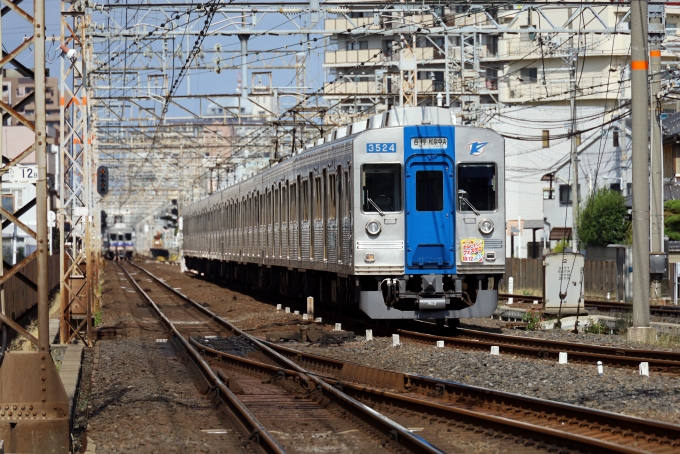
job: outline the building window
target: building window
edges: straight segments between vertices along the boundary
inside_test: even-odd
[[[550,146],[550,134],[549,130],[542,130],[542,147],[545,148],[549,148]]]
[[[521,77],[521,81],[525,83],[536,83],[537,81],[538,71],[537,73],[537,68],[523,68],[520,73]]]
[[[11,194],[2,194],[2,208],[6,210],[8,212],[13,214],[15,210],[14,207],[14,195],[10,193]]]
[[[613,146],[615,147],[619,147],[619,132],[618,130],[614,130],[613,133]]]
[[[549,188],[544,188],[543,191],[543,199],[546,200],[553,200],[555,197],[554,190]]]
[[[368,49],[368,41],[356,41],[354,42],[349,42],[347,45],[347,50],[363,50]]]
[[[17,96],[25,96],[26,92],[26,87],[20,86],[21,87],[17,87],[16,92]]]
[[[561,204],[571,204],[572,202],[572,198],[571,185],[560,185],[559,188],[559,200]],[[579,191],[580,189],[580,184],[578,189]]]

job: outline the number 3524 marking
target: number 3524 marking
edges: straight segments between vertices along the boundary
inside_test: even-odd
[[[397,149],[396,143],[367,143],[366,148],[367,153],[396,153]]]

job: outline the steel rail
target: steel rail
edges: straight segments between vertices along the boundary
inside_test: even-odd
[[[381,333],[388,336],[393,333],[399,334],[401,339],[421,343],[433,344],[437,341],[444,341],[445,347],[451,347],[489,351],[491,346],[499,346],[502,353],[507,353],[532,358],[554,359],[558,361],[560,352],[567,352],[570,361],[594,364],[601,360],[606,365],[633,368],[638,368],[641,362],[648,362],[650,371],[680,373],[680,353],[658,350],[648,350],[612,347],[542,339],[538,338],[500,334],[477,330],[457,328],[457,333],[462,333],[462,338],[451,333],[444,336],[436,325],[421,323],[417,329],[430,330],[425,332],[403,329],[387,329],[383,326],[372,325],[362,321],[321,311],[316,312],[330,319],[347,323],[351,326],[357,323],[372,329],[374,333]]]
[[[527,396],[428,377],[406,374],[398,374],[403,376],[403,388],[429,396],[448,396],[451,401],[462,399],[476,399],[519,409],[531,408],[540,413],[560,416],[596,424],[604,424],[626,430],[680,440],[680,425],[649,420],[596,409]],[[383,387],[383,378],[393,372],[308,353],[278,345],[266,343],[283,355],[307,365],[308,368],[320,370],[333,376],[336,380],[341,380],[348,375],[346,370],[351,369],[355,376],[367,377],[362,382]]]
[[[382,400],[389,404],[416,411],[432,416],[444,417],[448,420],[460,420],[487,428],[506,432],[510,431],[513,435],[548,441],[552,444],[559,440],[561,446],[567,446],[573,449],[596,450],[601,453],[639,453],[640,449],[628,447],[602,440],[508,418],[413,397],[339,380],[335,377],[324,376],[323,380],[341,388],[344,392],[373,401]],[[489,402],[494,398],[505,397],[503,404],[515,397],[519,397],[516,407],[525,410],[529,404],[534,407],[543,405],[542,411],[551,411],[545,414],[556,414],[556,409],[565,410],[559,406],[570,407],[581,410],[574,406],[504,393],[491,391],[481,388],[469,387],[451,382],[438,381],[433,379],[431,383],[436,383],[438,391],[444,385],[464,387],[467,396],[488,392],[492,399],[484,399]],[[270,375],[294,376],[303,382],[320,376],[302,374],[293,370],[284,369],[250,360],[249,365],[261,372],[268,371]],[[242,358],[211,348],[191,338],[192,343],[206,353],[224,360],[237,363],[242,362]],[[616,427],[626,426],[625,430],[647,421],[636,418],[626,422],[624,417],[616,421]],[[598,421],[596,417],[601,417],[608,412],[584,409],[595,416],[590,423],[602,425],[602,421]],[[667,438],[667,427],[658,429],[654,436]],[[680,427],[662,424],[674,429],[680,439]],[[424,377],[408,376],[418,382],[428,380]],[[288,350],[292,355],[299,355],[300,351]],[[606,420],[616,420],[610,417]],[[611,414],[615,417],[620,415]]]
[[[190,354],[192,358],[202,371],[205,377],[217,387],[223,400],[239,419],[246,429],[250,431],[250,439],[256,439],[260,441],[260,446],[267,452],[278,454],[286,454],[285,450],[277,441],[248,409],[224,383],[195,349],[182,335],[168,318],[163,313],[155,303],[136,282],[123,266],[119,264],[119,266],[129,280],[135,287],[141,296],[148,302],[159,317],[168,327]]]
[[[589,299],[583,299],[584,307],[627,310],[632,310],[632,304],[615,301],[608,301]],[[680,315],[680,306],[674,306],[652,305],[649,310],[653,313],[671,315]],[[528,295],[506,294],[499,294],[499,298],[512,298],[516,300],[532,302],[537,301],[544,305],[544,300],[542,295]]]
[[[409,339],[416,342],[432,344],[436,341],[444,341],[445,346],[471,349],[476,350],[489,350],[491,346],[499,346],[501,353],[512,354],[522,356],[558,360],[560,352],[568,352],[569,361],[581,362],[595,364],[600,361],[607,365],[613,365],[625,367],[638,368],[641,362],[648,362],[650,370],[661,372],[680,372],[680,359],[657,359],[667,352],[646,350],[618,349],[614,347],[601,347],[587,344],[583,345],[569,342],[551,341],[533,338],[527,338],[475,331],[473,339],[442,336],[398,329],[401,339]],[[650,357],[644,356],[646,352],[650,352]],[[631,356],[636,353],[644,353],[637,356]],[[474,330],[466,330],[468,334]]]
[[[133,263],[129,263],[133,266],[144,272],[161,286],[191,304],[213,320],[224,327],[238,335],[243,337],[281,364],[298,373],[309,377],[314,384],[328,395],[332,396],[343,407],[355,410],[355,414],[358,412],[362,419],[384,434],[394,439],[412,451],[435,454],[444,454],[444,452],[421,437],[417,435],[359,401],[342,392],[319,377],[309,373],[289,359],[278,353],[261,341],[243,331],[189,297],[171,287],[144,268]],[[140,287],[135,283],[136,287],[141,291]]]
[[[619,357],[624,357],[647,360],[647,359],[671,362],[680,364],[680,352],[659,350],[637,349],[596,345],[565,341],[559,341],[553,340],[493,333],[471,329],[458,328],[458,331],[464,336],[472,338],[489,340],[509,344],[522,345],[547,348],[552,351],[573,352],[577,352],[597,354],[602,354]]]
[[[467,421],[473,420],[487,427],[507,431],[511,428],[513,434],[562,441],[567,446],[591,450],[596,447],[597,452],[639,452],[639,448],[631,448],[590,437],[569,433],[569,425],[562,430],[519,421],[508,418],[452,407],[452,404],[443,404],[392,393],[383,389],[396,388],[398,392],[414,391],[424,395],[445,398],[454,403],[464,400],[473,401],[483,401],[490,405],[514,409],[522,414],[529,408],[535,414],[542,415],[546,420],[557,419],[564,425],[566,421],[570,424],[597,426],[602,432],[623,433],[636,439],[643,438],[676,447],[680,446],[680,426],[663,422],[650,420],[558,402],[494,390],[443,380],[394,372],[306,353],[259,340],[246,335],[264,350],[275,350],[276,357],[286,357],[291,368],[277,369],[279,373],[288,374],[302,370],[304,374],[298,376],[302,381],[321,379],[327,383],[331,383],[356,396],[361,395],[374,402],[379,395],[389,399],[389,405],[401,401],[401,406],[411,408],[418,405],[421,412],[450,418],[454,415]],[[201,305],[170,286],[143,268],[139,268],[171,292],[202,309]],[[198,346],[205,351],[221,357],[241,361],[241,357],[218,351],[192,340]],[[250,360],[251,366],[272,370],[276,367]],[[309,368],[322,371],[317,373],[300,368],[296,363],[303,362]],[[221,320],[239,333],[244,332],[215,315],[214,320]],[[347,383],[347,379],[365,384]],[[380,386],[382,391],[370,386]]]

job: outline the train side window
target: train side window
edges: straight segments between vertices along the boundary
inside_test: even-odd
[[[259,225],[261,226],[265,226],[266,224],[266,189],[264,194],[260,194],[260,199],[259,204],[260,212]]]
[[[272,212],[272,192],[271,190],[266,192],[266,210],[265,214],[266,218],[266,223],[267,225],[272,224],[273,219]]]
[[[465,212],[471,212],[475,211],[466,202],[462,200],[463,196],[477,211],[495,211],[497,208],[497,178],[496,165],[492,163],[487,164],[458,164],[458,211]]]
[[[401,164],[364,164],[362,170],[362,210],[367,213],[380,211],[389,212],[400,211],[401,207]]]
[[[290,216],[289,218],[291,223],[298,221],[297,200],[297,188],[295,183],[290,185],[290,205],[289,210]]]
[[[322,186],[321,177],[315,178],[314,197],[315,204],[314,205],[314,220],[322,220]]]
[[[350,218],[350,211],[351,189],[350,184],[349,171],[344,171],[343,184],[344,198],[343,196],[344,206],[342,214],[343,218]]]
[[[328,196],[328,218],[333,220],[337,218],[336,193],[336,174],[329,174],[328,179],[329,177],[328,189],[329,187]]]
[[[302,181],[301,193],[302,213],[302,221],[304,222],[309,221],[309,181],[307,180]]]
[[[286,185],[282,185],[281,190],[281,197],[282,195],[281,206],[282,211],[281,214],[281,224],[287,224],[288,220],[288,189]]]
[[[131,241],[132,239],[132,235],[131,233],[127,233],[125,234],[125,238],[127,241]]]
[[[433,171],[416,171],[416,210],[423,212],[427,211],[434,212],[443,210],[444,191],[443,180],[443,172],[439,170]]]

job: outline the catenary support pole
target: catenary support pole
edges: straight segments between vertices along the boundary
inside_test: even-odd
[[[34,93],[35,105],[35,157],[38,173],[38,179],[36,183],[36,212],[37,270],[38,329],[39,351],[49,353],[50,349],[49,330],[49,300],[47,229],[47,176],[46,153],[46,111],[45,50],[44,28],[45,20],[45,5],[43,1],[36,1],[34,7],[34,39],[35,89]]]
[[[633,322],[634,328],[648,327],[650,319],[649,312],[649,239],[650,235],[649,194],[649,160],[648,137],[648,91],[647,80],[648,74],[646,25],[648,6],[646,0],[631,0],[631,85],[632,137],[632,218],[633,240]]]
[[[649,53],[650,59],[651,86],[650,95],[650,148],[651,170],[651,196],[650,205],[651,227],[651,243],[650,248],[652,253],[663,253],[664,247],[663,204],[663,179],[662,170],[663,148],[660,124],[661,114],[660,104],[657,100],[657,95],[661,88],[661,52],[659,43],[650,43],[650,49]],[[650,288],[651,298],[661,298],[661,284],[658,280],[654,280]]]
[[[663,252],[663,240],[664,232],[662,223],[663,199],[662,158],[663,149],[661,137],[660,122],[660,105],[657,101],[656,95],[659,93],[661,85],[661,53],[660,46],[655,43],[650,45],[650,62],[651,84],[650,102],[651,128],[650,140],[651,174],[651,201],[650,205],[651,213],[651,252]]]
[[[576,124],[576,96],[577,92],[576,77],[576,51],[572,46],[571,50],[570,79],[571,92],[570,101],[571,125],[571,187],[572,209],[572,249],[575,254],[579,252],[578,232],[577,232],[579,208],[578,167]]]

